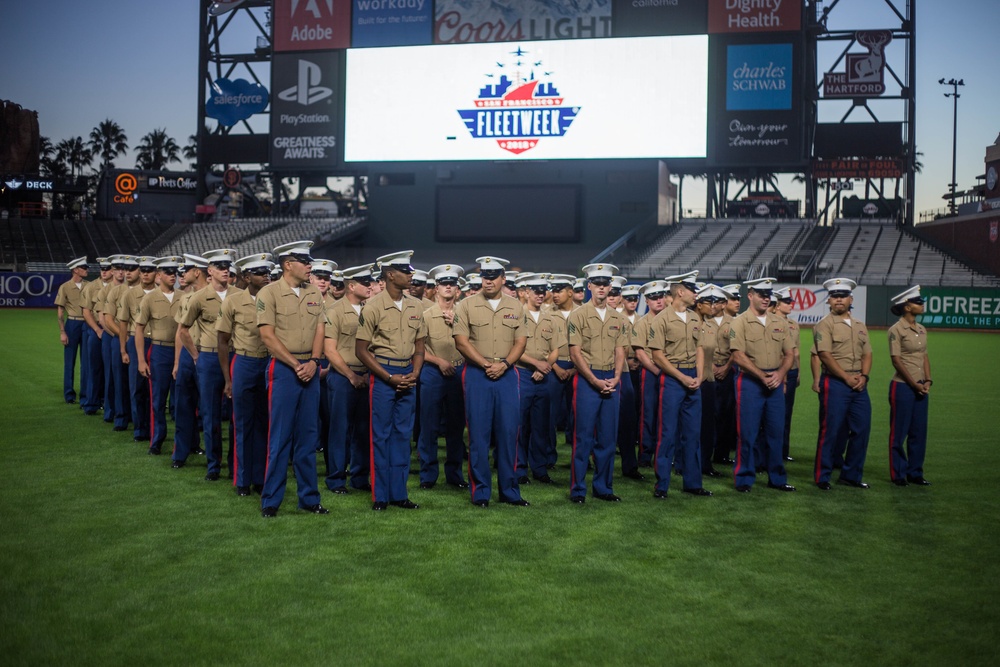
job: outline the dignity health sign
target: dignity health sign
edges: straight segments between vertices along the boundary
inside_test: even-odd
[[[706,157],[708,37],[704,35],[570,41],[516,42],[347,50],[346,76],[345,160],[349,162],[528,159],[691,158]]]

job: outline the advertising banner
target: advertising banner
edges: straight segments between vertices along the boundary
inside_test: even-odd
[[[54,308],[56,295],[60,286],[70,278],[69,273],[0,273],[0,308]]]
[[[428,45],[432,43],[433,25],[433,0],[353,0],[351,46],[359,47]]]
[[[823,98],[832,98],[851,99],[861,97],[876,97],[882,95],[886,89],[884,82],[885,61],[884,48],[892,41],[892,33],[887,30],[878,30],[874,31],[858,31],[854,37],[858,44],[868,49],[867,53],[847,53],[844,59],[845,72],[825,72],[823,84]]]
[[[308,51],[349,48],[350,44],[351,25],[350,20],[351,0],[274,0],[273,19],[273,50],[277,52],[298,51]],[[401,0],[391,0],[395,4],[399,4]]]
[[[789,316],[801,325],[811,327],[829,314],[828,297],[828,291],[821,285],[810,285],[793,285],[790,289],[793,300],[793,309]],[[862,285],[853,290],[852,312],[857,313],[860,319],[866,320],[867,294],[867,288]]]
[[[721,165],[788,165],[801,161],[801,100],[797,74],[800,44],[789,36],[788,40],[763,42],[742,37],[712,36],[710,47],[713,72],[710,95],[710,125],[712,129],[714,162]]]
[[[704,0],[614,0],[612,7],[612,29],[615,37],[625,37],[694,34],[707,34],[707,6]]]
[[[801,27],[801,16],[802,4],[801,0],[708,0],[708,33],[752,33],[790,31],[798,31]]]
[[[456,45],[445,47],[398,47],[348,50],[346,57],[345,161],[499,160],[706,157],[708,37],[688,36]],[[646,67],[650,63],[684,63],[676,67]]]
[[[921,294],[926,300],[924,314],[916,319],[927,328],[1000,329],[1000,290],[984,288],[922,287]]]
[[[611,37],[611,3],[607,0],[580,0],[576,2],[539,2],[535,0],[506,0],[502,2],[470,2],[466,0],[438,0],[435,4],[434,42],[438,44],[548,40],[587,39]]]
[[[276,91],[271,103],[270,161],[272,168],[329,168],[339,164],[341,122],[339,97],[342,51],[327,51],[301,54],[275,54],[272,61],[272,90]]]

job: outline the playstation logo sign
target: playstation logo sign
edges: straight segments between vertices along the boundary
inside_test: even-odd
[[[296,85],[279,92],[278,96],[281,101],[294,101],[301,105],[306,106],[316,103],[331,96],[333,92],[331,88],[319,85],[322,79],[322,73],[320,67],[316,63],[300,59],[298,63],[298,75]]]

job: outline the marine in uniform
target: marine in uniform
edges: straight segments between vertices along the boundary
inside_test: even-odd
[[[702,333],[700,341],[704,354],[703,382],[700,389],[702,399],[701,440],[701,468],[703,476],[718,477],[722,475],[713,466],[712,459],[716,449],[717,437],[716,425],[718,418],[716,406],[717,389],[713,362],[717,345],[719,323],[715,318],[721,312],[723,305],[727,300],[726,294],[715,284],[706,284],[698,291],[696,308],[701,320]]]
[[[324,309],[332,307],[337,301],[330,292],[332,275],[338,268],[338,263],[328,259],[314,259],[311,265],[309,279],[310,283],[318,289],[323,297]],[[329,370],[329,362],[324,356],[320,361],[320,381],[319,446],[317,451],[325,453],[327,449],[330,425],[330,410],[327,384],[326,380]]]
[[[444,435],[446,451],[445,466],[445,481],[450,485],[463,489],[470,487],[462,472],[465,449],[464,435],[465,423],[465,407],[461,381],[464,359],[456,349],[453,337],[453,327],[459,279],[465,271],[459,265],[444,264],[432,268],[429,273],[435,284],[435,304],[425,307],[422,316],[428,332],[425,341],[424,361],[419,382],[419,416],[423,427],[419,434],[417,447],[420,466],[420,488],[425,489],[434,488],[439,476],[438,437]]]
[[[868,330],[864,323],[850,315],[855,281],[845,278],[834,278],[824,282],[831,312],[813,327],[814,344],[824,371],[820,380],[820,411],[814,481],[821,490],[829,490],[835,451],[838,443],[850,437],[839,479],[837,483],[858,488],[869,488],[862,478],[871,426],[871,405],[867,387],[872,361],[872,351]]]
[[[592,297],[588,303],[571,313],[568,320],[568,336],[571,357],[577,372],[574,381],[574,426],[570,497],[572,502],[583,503],[586,497],[586,475],[588,462],[593,455],[594,467],[592,482],[594,498],[617,503],[621,498],[613,493],[613,466],[618,427],[621,376],[625,368],[625,346],[628,341],[626,319],[606,304],[612,278],[617,270],[615,265],[596,263],[583,267]]]
[[[547,469],[553,469],[557,461],[557,451],[555,447],[557,432],[561,428],[567,435],[567,442],[571,441],[573,381],[576,371],[569,354],[568,333],[568,317],[575,308],[572,287],[576,277],[568,274],[553,274],[549,277],[551,306],[548,310],[552,315],[554,334],[561,342],[552,375],[555,382],[550,382],[552,394],[550,398],[550,439],[553,444],[553,449],[549,454],[546,464]]]
[[[120,325],[119,332],[120,350],[123,361],[128,370],[128,382],[133,430],[133,440],[138,443],[150,440],[150,413],[151,407],[148,380],[139,374],[138,350],[135,338],[135,328],[142,298],[156,289],[156,267],[151,256],[142,256],[137,259],[139,267],[139,281],[120,294],[116,317]]]
[[[660,369],[660,411],[658,441],[655,458],[656,485],[653,494],[655,498],[666,498],[669,490],[672,463],[676,460],[683,476],[683,492],[700,496],[713,495],[702,486],[701,443],[701,420],[702,398],[700,389],[704,378],[704,351],[699,341],[704,334],[700,317],[691,309],[695,306],[697,289],[695,281],[699,272],[693,271],[687,274],[668,277],[663,280],[671,285],[672,304],[661,312],[650,324],[647,343],[653,361]]]
[[[408,291],[409,295],[423,302],[428,278],[428,272],[418,269],[414,269]]]
[[[257,323],[260,335],[271,357],[267,369],[267,386],[269,425],[266,471],[261,500],[262,518],[275,518],[286,491],[288,461],[291,455],[296,478],[299,509],[316,514],[329,514],[321,504],[317,481],[316,450],[318,440],[319,384],[319,359],[322,353],[325,333],[325,321],[322,295],[309,282],[312,241],[296,241],[275,248],[273,254],[282,266],[282,278],[262,288],[257,295]]]
[[[715,317],[718,328],[713,364],[713,372],[716,383],[716,414],[718,418],[716,429],[716,446],[712,459],[714,464],[732,465],[736,462],[730,457],[738,447],[736,424],[735,386],[736,373],[733,365],[730,344],[731,322],[739,313],[741,288],[741,284],[730,284],[721,287],[727,298],[720,314]]]
[[[263,492],[267,454],[268,409],[266,375],[269,358],[268,350],[261,339],[256,319],[257,299],[261,289],[270,284],[270,273],[273,265],[271,253],[263,252],[246,256],[235,261],[235,265],[247,288],[230,296],[223,301],[216,324],[218,362],[224,378],[223,395],[233,401],[231,424],[234,443],[233,470],[233,484],[238,496],[249,496],[253,490]]]
[[[177,327],[176,317],[180,310],[180,300],[174,289],[178,270],[184,260],[180,257],[168,256],[155,260],[157,288],[142,297],[135,323],[136,364],[139,376],[148,382],[151,408],[149,455],[160,455],[167,435],[166,409],[168,396],[173,378],[176,333]]]
[[[639,289],[640,296],[644,297],[648,311],[630,329],[630,342],[639,366],[639,380],[636,384],[639,417],[638,430],[639,445],[638,464],[642,468],[652,465],[657,443],[660,407],[660,369],[653,361],[648,346],[650,324],[667,307],[670,285],[661,279],[644,283]]]
[[[127,426],[127,419],[119,429],[118,412],[118,377],[121,367],[117,323],[114,317],[116,306],[111,306],[108,300],[109,294],[124,282],[124,255],[118,254],[108,258],[112,264],[111,281],[99,290],[95,298],[93,309],[103,331],[101,339],[101,350],[104,369],[104,422],[114,424],[115,430],[124,430]]]
[[[784,318],[788,324],[789,333],[793,340],[793,363],[786,376],[785,397],[786,408],[783,441],[783,457],[785,461],[795,461],[790,452],[790,441],[791,425],[797,389],[800,383],[800,328],[798,322],[790,317],[793,305],[790,287],[785,287],[774,291],[773,295],[777,300],[775,307],[775,313]]]
[[[197,372],[192,351],[197,352],[194,340],[200,340],[200,326],[196,320],[183,337],[181,325],[186,315],[191,298],[208,285],[207,274],[208,261],[199,255],[184,254],[179,274],[182,292],[179,296],[179,307],[175,317],[178,327],[175,337],[174,380],[175,431],[172,455],[172,469],[183,468],[190,453],[204,453],[199,444],[199,421],[198,408],[200,401]]]
[[[223,248],[203,253],[203,257],[208,261],[209,284],[191,296],[182,315],[179,334],[190,354],[195,365],[198,381],[199,407],[203,428],[203,439],[207,462],[205,481],[217,481],[220,476],[222,461],[222,422],[225,409],[224,402],[229,402],[223,392],[225,381],[218,359],[218,339],[216,325],[224,300],[240,291],[229,284],[231,266],[236,254],[236,250]],[[199,326],[198,341],[191,338],[190,329],[196,322]],[[230,425],[230,438],[229,457],[231,466],[232,454],[232,425]],[[226,349],[225,354],[229,357],[230,351]]]
[[[371,478],[373,510],[380,511],[391,505],[406,509],[418,509],[418,505],[408,498],[407,485],[410,461],[410,440],[414,425],[417,381],[423,365],[425,327],[420,301],[406,293],[413,269],[410,265],[412,251],[402,251],[377,258],[386,290],[367,301],[359,317],[355,351],[358,358],[369,370],[372,376],[369,392],[370,408]]]
[[[543,483],[552,483],[546,464],[554,458],[555,442],[550,424],[553,387],[558,381],[552,371],[564,340],[558,337],[565,327],[556,328],[552,311],[542,311],[541,307],[549,287],[548,281],[539,275],[522,273],[517,287],[525,294],[524,311],[524,324],[527,337],[525,350],[517,362],[520,400],[520,426],[518,433],[517,475],[519,484],[528,483],[528,471],[537,480]]]
[[[915,319],[925,311],[919,284],[892,297],[892,313],[901,318],[888,330],[889,352],[895,372],[889,387],[890,419],[889,452],[891,481],[899,487],[911,484],[926,486],[931,484],[924,477],[923,470],[926,448],[929,395],[932,384],[930,361],[927,352],[927,330]]]
[[[100,268],[100,279],[88,282],[82,289],[82,309],[85,325],[83,335],[83,354],[87,361],[88,371],[86,401],[81,397],[81,407],[86,415],[96,415],[102,408],[105,393],[104,384],[104,367],[102,349],[103,328],[98,319],[97,300],[101,290],[110,283],[112,272],[111,265],[106,257],[95,258]]]
[[[732,320],[729,336],[732,361],[738,368],[735,380],[738,449],[734,472],[736,491],[745,493],[750,492],[755,479],[756,463],[754,456],[754,446],[762,427],[764,431],[764,447],[768,478],[768,487],[782,491],[795,491],[795,487],[787,483],[787,475],[781,453],[781,444],[784,421],[784,388],[785,377],[792,362],[792,342],[783,319],[767,312],[774,283],[774,278],[766,277],[747,281],[749,308]]]
[[[111,331],[114,337],[112,347],[112,369],[115,385],[115,414],[113,431],[125,431],[132,422],[131,396],[129,382],[129,368],[125,357],[124,350],[128,335],[127,327],[119,320],[119,308],[122,297],[127,290],[138,284],[140,275],[138,259],[131,255],[120,255],[124,282],[118,285],[114,285],[108,290],[104,306],[105,330]]]
[[[331,272],[330,281],[329,297],[333,302],[338,301],[343,298],[346,290],[345,281],[343,271],[338,269]]]
[[[67,264],[72,277],[60,286],[56,296],[57,317],[60,333],[60,341],[64,350],[63,388],[64,400],[68,403],[75,403],[77,396],[75,389],[75,371],[77,355],[81,354],[81,406],[86,395],[86,382],[84,370],[87,364],[83,359],[83,333],[85,325],[83,313],[83,289],[86,284],[85,279],[89,271],[86,257],[81,257],[73,260]]]
[[[371,292],[371,272],[373,263],[343,269],[343,274],[346,284],[344,297],[326,309],[324,353],[330,367],[326,377],[328,408],[330,415],[326,454],[326,487],[335,493],[346,494],[348,476],[353,489],[370,490],[369,405],[369,371],[356,355],[356,339],[361,311]]]
[[[618,446],[621,463],[622,476],[643,481],[644,477],[639,471],[638,459],[636,450],[639,442],[639,408],[636,390],[639,384],[641,366],[636,356],[635,350],[632,346],[631,332],[639,319],[636,314],[639,298],[639,285],[624,284],[619,293],[619,311],[626,319],[626,338],[627,342],[625,346],[626,366],[623,371],[620,387],[621,391],[618,436]]]
[[[496,444],[497,489],[500,502],[521,506],[530,504],[521,495],[517,472],[517,433],[519,421],[519,378],[515,365],[525,350],[527,337],[522,306],[516,298],[502,294],[508,260],[484,255],[476,259],[483,288],[478,293],[463,300],[455,310],[453,332],[456,348],[466,361],[462,374],[469,439],[469,474],[472,504],[487,508],[492,492],[488,452],[493,439]]]

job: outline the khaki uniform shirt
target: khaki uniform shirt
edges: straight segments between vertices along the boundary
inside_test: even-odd
[[[560,309],[553,307],[549,307],[544,311],[551,315],[553,324],[554,334],[560,342],[558,356],[558,361],[563,361],[567,362],[571,361],[569,354],[568,331],[568,312],[565,316]]]
[[[700,344],[704,351],[704,357],[703,382],[714,382],[715,380],[713,365],[711,361],[714,357],[717,344],[718,326],[713,318],[710,318],[701,320],[701,330]]]
[[[196,321],[200,324],[198,338],[191,337],[200,351],[215,352],[218,344],[216,322],[219,318],[223,302],[211,284],[192,294],[186,305],[186,310],[182,315],[181,324],[191,328]],[[242,290],[230,285],[226,292],[226,300],[234,297]]]
[[[162,345],[174,346],[177,323],[175,318],[180,309],[181,294],[174,292],[172,303],[161,289],[157,288],[140,299],[138,314],[135,319],[136,323],[143,325],[146,336],[155,344]]]
[[[317,328],[324,319],[324,305],[322,296],[317,288],[308,283],[299,288],[298,297],[283,278],[262,288],[258,293],[256,309],[258,326],[273,325],[277,339],[286,347],[287,351],[301,360],[311,358]]]
[[[179,308],[175,315],[175,320],[178,324],[182,323],[187,312],[190,302],[196,291],[187,291],[179,294],[180,302]],[[189,327],[189,333],[196,346],[198,346],[201,329],[197,321]]]
[[[115,286],[114,282],[110,282],[98,288],[94,296],[91,309],[96,316],[104,312],[105,304],[107,297],[109,291]],[[100,316],[96,318],[103,327]]]
[[[723,314],[721,323],[717,324],[716,343],[712,359],[713,366],[723,366],[729,362],[731,356],[730,341],[730,335],[733,317]],[[713,325],[715,323],[713,318]]]
[[[774,371],[781,365],[784,353],[793,350],[792,342],[787,330],[787,321],[779,316],[767,312],[764,325],[750,309],[733,318],[729,337],[731,351],[741,350],[757,368],[763,371]]]
[[[119,303],[121,296],[129,287],[127,282],[123,282],[122,284],[116,285],[112,283],[105,294],[105,300],[102,308],[102,312],[112,319],[118,319]]]
[[[651,322],[647,335],[647,345],[650,350],[662,350],[667,360],[676,367],[682,369],[696,368],[697,350],[702,333],[702,321],[695,311],[686,311],[686,321],[669,305]]]
[[[788,326],[789,332],[793,342],[793,350],[800,349],[800,327],[798,323],[790,318],[785,317]],[[793,356],[793,362],[790,370],[798,370],[800,366],[800,361]]]
[[[862,369],[862,361],[864,356],[871,353],[871,348],[868,331],[864,323],[852,317],[850,325],[841,317],[835,316],[831,313],[818,322],[813,328],[813,335],[817,352],[829,352],[844,372],[852,373],[860,373]]]
[[[425,341],[425,348],[428,353],[450,362],[457,367],[465,362],[455,345],[453,335],[453,325],[449,325],[444,318],[444,312],[438,304],[433,304],[425,309],[422,315],[427,331],[427,337]]]
[[[911,325],[905,319],[901,319],[888,330],[889,354],[900,358],[901,363],[915,382],[925,381],[924,362],[927,351],[927,332],[922,324],[915,322]],[[897,370],[892,379],[895,382],[905,382]]]
[[[63,307],[67,316],[76,319],[82,319],[83,297],[83,288],[87,286],[87,281],[82,281],[79,286],[71,280],[65,282],[59,287],[55,301],[55,305]]]
[[[367,300],[360,316],[356,339],[370,342],[369,349],[373,355],[396,360],[407,360],[413,357],[416,339],[426,339],[427,331],[422,315],[420,301],[406,293],[402,294],[402,310],[398,309],[389,295],[388,291],[384,291]]]
[[[268,355],[268,351],[261,338],[257,324],[256,309],[256,299],[250,294],[249,290],[241,290],[236,294],[228,296],[222,303],[219,316],[216,322],[215,333],[225,333],[230,335],[231,347],[236,354],[257,358],[262,358]]]
[[[349,300],[345,298],[339,300],[332,306],[326,309],[325,337],[337,340],[337,351],[351,370],[357,373],[368,371],[367,369],[356,356],[356,337],[359,326],[359,314]]]
[[[629,333],[626,318],[612,308],[606,308],[604,321],[601,320],[593,303],[589,302],[571,313],[568,322],[568,334],[569,344],[580,347],[584,359],[589,366],[602,370],[614,370],[615,350],[618,346],[624,348],[628,341]]]
[[[560,344],[554,324],[553,316],[561,319],[560,315],[549,312],[540,312],[537,323],[528,310],[524,310],[524,324],[528,335],[524,354],[540,361],[546,361],[552,350],[560,348]],[[519,361],[517,366],[534,370]]]
[[[503,294],[495,312],[481,292],[460,302],[455,310],[453,334],[466,336],[475,349],[488,361],[503,359],[509,354],[517,338],[527,338],[527,332],[523,320],[523,308],[518,300]]]
[[[90,310],[95,315],[98,311],[96,301],[101,291],[105,286],[99,279],[90,282],[86,284],[82,291],[82,300],[81,307],[86,310]],[[98,321],[99,326],[102,324]]]
[[[134,335],[136,320],[139,314],[141,300],[148,294],[141,285],[138,284],[129,288],[122,292],[119,298],[116,318],[121,322],[127,322],[127,331],[130,336]],[[155,286],[149,293],[159,290]],[[146,334],[147,339],[149,332],[147,329]]]

